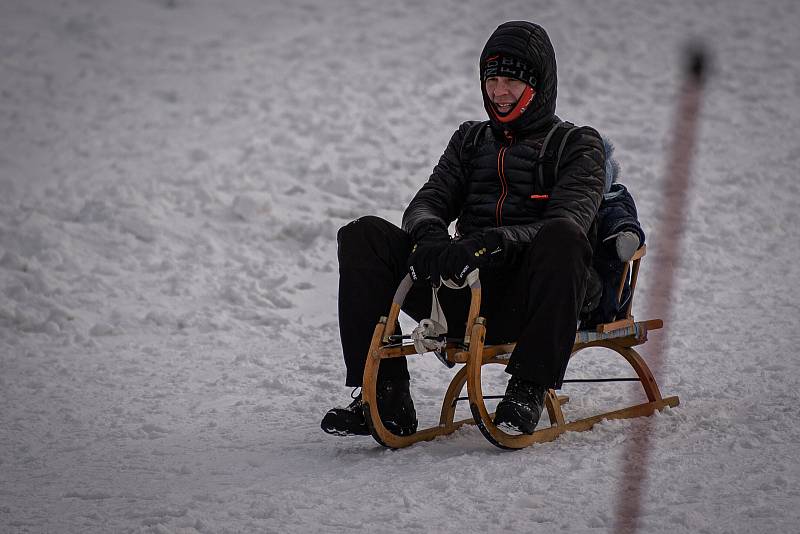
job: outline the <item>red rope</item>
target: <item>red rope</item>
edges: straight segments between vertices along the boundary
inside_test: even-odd
[[[700,46],[689,51],[685,78],[681,89],[671,145],[663,182],[663,211],[651,242],[657,245],[659,253],[653,262],[655,266],[650,310],[653,316],[667,320],[670,316],[672,305],[671,297],[675,280],[675,272],[679,264],[682,237],[686,220],[691,161],[695,144],[705,67],[705,54]],[[653,419],[649,417],[643,419],[641,431],[628,439],[623,458],[623,472],[617,495],[615,533],[634,534],[639,526],[639,518],[647,480]],[[652,341],[648,348],[648,362],[654,376],[660,376],[668,335],[662,334]]]

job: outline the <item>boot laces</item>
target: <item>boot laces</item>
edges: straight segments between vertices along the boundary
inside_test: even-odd
[[[351,392],[351,398],[354,400],[346,407],[350,410],[354,410],[360,408],[362,401],[362,396],[361,387],[355,387]],[[356,390],[358,392],[356,395]]]

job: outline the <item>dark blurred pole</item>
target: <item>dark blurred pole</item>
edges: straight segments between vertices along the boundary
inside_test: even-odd
[[[662,318],[666,321],[670,318],[675,272],[680,262],[681,244],[686,218],[691,163],[696,141],[698,118],[704,81],[707,71],[707,55],[703,46],[699,44],[694,44],[686,49],[682,83],[662,189],[662,212],[659,223],[650,241],[659,252],[650,264],[649,271],[653,273],[650,313],[657,318]],[[638,530],[643,497],[646,493],[652,419],[644,418],[641,432],[629,438],[624,452],[622,479],[617,493],[615,533],[632,534]],[[660,377],[669,330],[667,321],[665,331],[648,345],[647,361],[655,377]]]

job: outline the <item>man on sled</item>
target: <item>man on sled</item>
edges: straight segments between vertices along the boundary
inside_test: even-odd
[[[409,204],[403,216],[402,229],[376,216],[362,217],[342,227],[338,233],[339,283],[339,321],[348,386],[359,388],[376,319],[384,314],[401,280],[410,273],[415,282],[404,301],[403,311],[418,321],[431,315],[432,289],[446,279],[461,285],[469,272],[478,269],[484,296],[480,313],[492,327],[487,331],[487,343],[518,342],[505,369],[511,376],[495,415],[495,425],[530,435],[539,421],[547,388],[560,388],[572,347],[592,262],[592,245],[597,239],[597,214],[606,186],[606,158],[603,141],[596,130],[564,123],[555,115],[557,83],[555,53],[544,29],[530,22],[516,21],[499,25],[486,44],[480,56],[481,89],[489,121],[466,121],[455,132],[431,176]],[[404,437],[417,431],[417,419],[409,387],[409,375],[404,357],[383,360],[378,376],[377,399],[381,420],[390,432]],[[323,431],[338,435],[369,435],[359,394],[349,406],[328,411],[321,424]],[[439,291],[440,303],[451,329],[447,336],[463,336],[470,298],[468,289]],[[447,228],[455,220],[456,236],[451,238]],[[630,232],[611,237],[631,240]]]

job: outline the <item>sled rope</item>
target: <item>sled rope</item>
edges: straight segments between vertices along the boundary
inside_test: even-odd
[[[432,287],[432,305],[429,319],[422,319],[417,327],[412,331],[411,336],[415,349],[419,353],[434,352],[439,360],[449,367],[453,367],[452,363],[447,360],[444,350],[447,343],[446,335],[448,331],[447,320],[438,297],[440,286]],[[451,289],[460,289],[473,284],[479,277],[479,271],[476,269],[469,273],[463,283],[459,285],[450,280],[442,280],[443,285]]]

